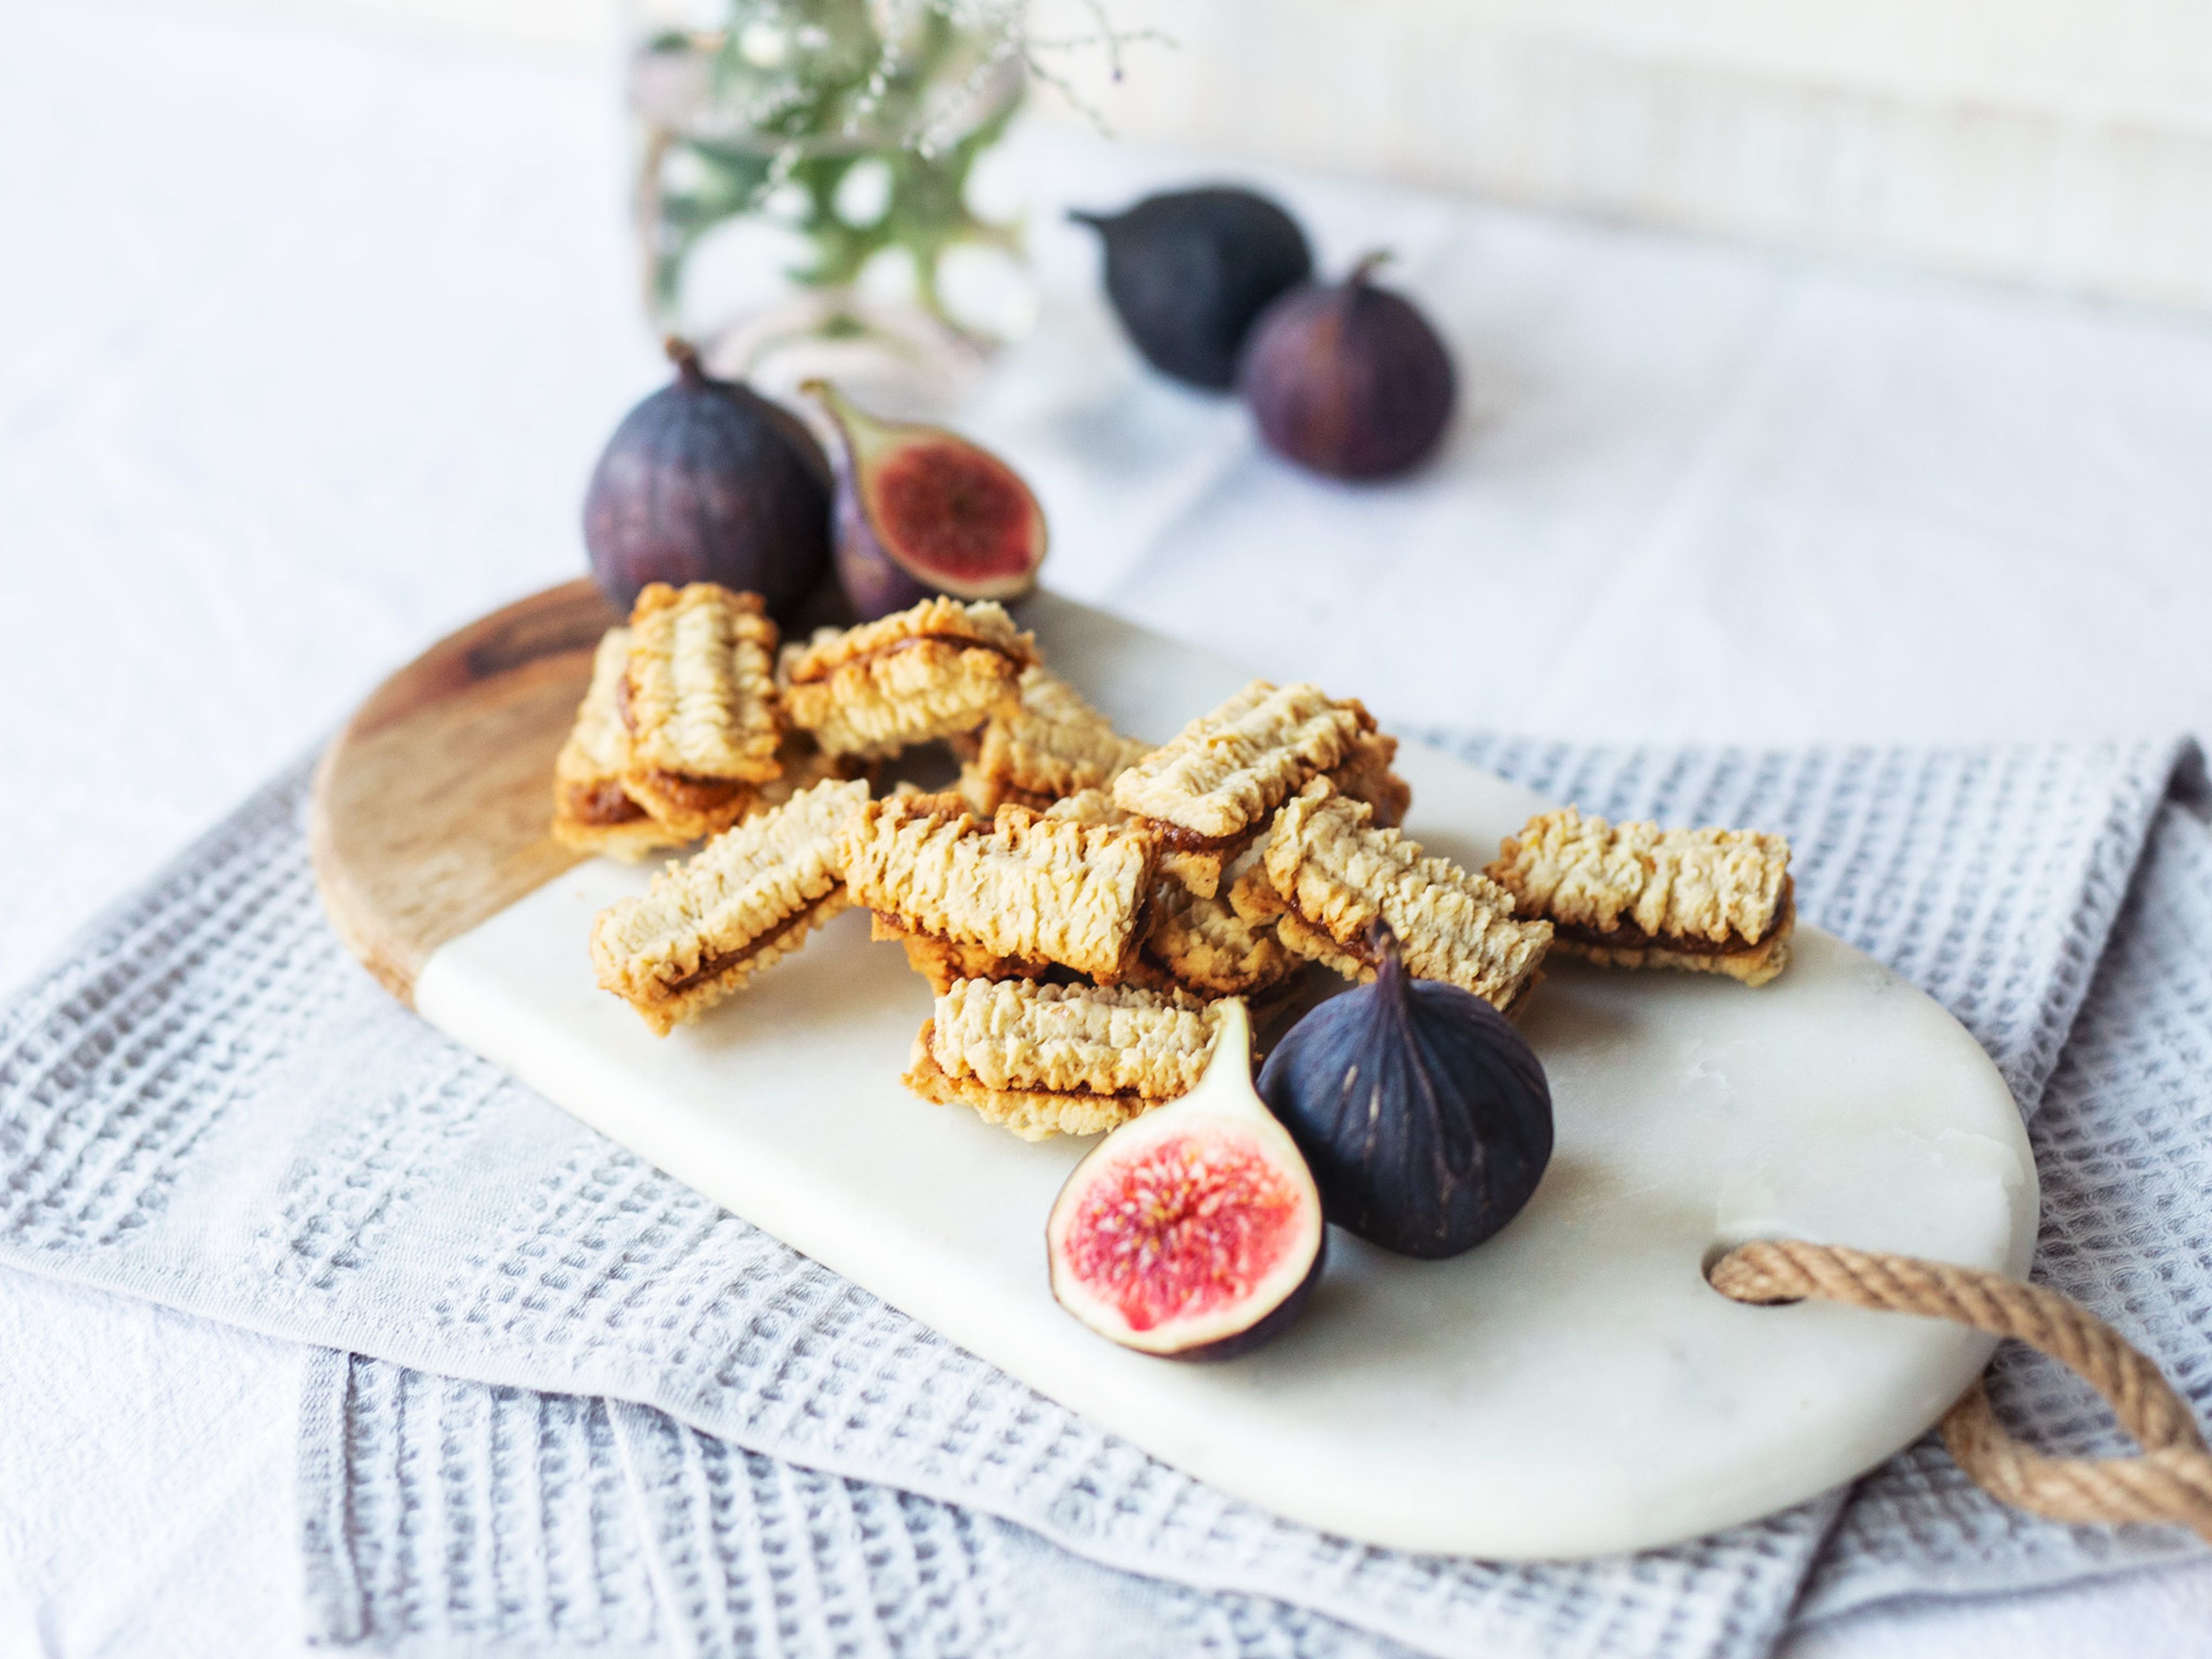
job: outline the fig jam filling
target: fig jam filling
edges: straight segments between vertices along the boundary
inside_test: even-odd
[[[1065,1254],[1069,1266],[1094,1294],[1112,1304],[1132,1331],[1145,1332],[1173,1319],[1199,1316],[1232,1304],[1284,1261],[1297,1231],[1300,1197],[1256,1147],[1178,1134],[1146,1146],[1085,1198],[1070,1230]]]
[[[570,813],[580,823],[599,826],[613,826],[637,821],[647,816],[643,809],[628,795],[617,781],[607,780],[586,786],[574,786],[569,792]]]
[[[990,651],[1021,665],[1019,660],[1000,647],[988,641],[956,635],[924,633],[910,636],[857,655],[823,671],[793,677],[794,684],[818,684],[847,665],[867,663],[930,644],[945,644],[961,650]]]
[[[1024,1093],[1079,1102],[1098,1102],[1114,1106],[1126,1117],[1136,1116],[1161,1103],[1135,1091],[1129,1091],[1105,1093],[1086,1088],[1079,1087],[1061,1090],[1041,1089],[1018,1091]]]
[[[697,966],[691,972],[665,985],[665,993],[670,995],[679,994],[717,975],[739,963],[750,953],[750,950],[712,953],[702,957]]]
[[[1350,941],[1336,941],[1337,948],[1346,955],[1368,969],[1378,968],[1382,957],[1363,935]],[[1328,932],[1301,914],[1301,919],[1324,933]],[[1333,939],[1334,934],[1327,934]]]
[[[1241,831],[1228,836],[1207,836],[1184,826],[1164,820],[1146,819],[1146,823],[1158,832],[1164,850],[1191,853],[1227,852],[1240,846],[1248,837],[1249,832]]]
[[[646,775],[650,787],[684,810],[693,811],[711,811],[728,804],[748,787],[740,782],[655,769]]]
[[[1623,920],[1612,931],[1577,925],[1554,924],[1555,938],[1593,947],[1630,950],[1658,950],[1697,956],[1727,956],[1747,954],[1762,949],[1794,910],[1793,886],[1786,882],[1770,926],[1755,939],[1733,931],[1723,939],[1717,942],[1701,936],[1674,937],[1651,934],[1632,921]]]
[[[1631,950],[1653,949],[1701,956],[1723,956],[1747,953],[1760,949],[1765,940],[1749,940],[1733,932],[1719,943],[1705,938],[1674,938],[1651,935],[1632,923],[1626,922],[1611,931],[1586,927],[1554,924],[1554,936],[1564,941],[1601,948]]]
[[[833,888],[831,894],[801,907],[776,926],[738,949],[703,954],[696,966],[688,973],[661,986],[659,995],[673,998],[726,972],[729,969],[803,933],[811,925],[813,917],[836,893]]]

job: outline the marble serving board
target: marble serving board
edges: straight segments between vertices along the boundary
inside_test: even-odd
[[[1531,1205],[1497,1238],[1449,1262],[1401,1261],[1333,1232],[1328,1273],[1306,1316],[1278,1342],[1226,1364],[1180,1364],[1115,1349],[1060,1311],[1048,1291],[1042,1236],[1048,1206],[1088,1141],[1030,1142],[905,1092],[898,1079],[932,996],[895,946],[870,945],[866,915],[849,912],[744,993],[665,1040],[595,984],[585,944],[593,913],[645,884],[647,872],[597,860],[567,870],[465,932],[428,948],[410,987],[422,1015],[616,1140],[981,1356],[1176,1467],[1280,1516],[1376,1545],[1499,1558],[1568,1558],[1658,1546],[1775,1511],[1851,1479],[1922,1434],[1984,1368],[1990,1340],[1944,1324],[1826,1306],[1744,1308],[1711,1290],[1702,1270],[1718,1249],[1752,1236],[1792,1236],[1923,1255],[2018,1274],[2030,1261],[2037,1181],[2019,1116],[2001,1078],[1966,1032],[1924,995],[1832,937],[1801,927],[1794,965],[1767,988],[1678,974],[1608,974],[1556,962],[1522,1021],[1551,1076],[1558,1150]],[[1043,595],[1023,607],[1053,664],[1133,733],[1159,740],[1244,682],[1241,668]],[[1479,866],[1541,800],[1430,749],[1408,744],[1399,762],[1415,793],[1408,830],[1434,850]]]

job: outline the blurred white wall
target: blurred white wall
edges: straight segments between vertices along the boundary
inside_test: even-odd
[[[626,0],[229,0],[236,9],[302,15],[481,40],[568,55],[594,54],[612,57]]]
[[[1125,136],[1673,228],[2081,291],[2212,308],[2212,0],[1036,0],[1043,34],[1090,33],[1099,5],[1124,29],[1156,29],[1176,44],[1133,46],[1117,83],[1097,53],[1066,58],[1083,100]],[[263,3],[468,31],[572,50],[605,51],[618,30],[622,0],[261,0]]]
[[[1078,76],[1083,94],[1122,132],[1660,225],[2057,287],[2199,307],[2212,306],[2212,0],[1109,0],[1117,22],[1174,35],[1178,49],[1135,48],[1119,85],[1087,66]],[[1048,0],[1064,30],[1081,27],[1078,0]]]

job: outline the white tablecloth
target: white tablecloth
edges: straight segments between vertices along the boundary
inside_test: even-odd
[[[971,416],[1032,475],[1056,521],[1055,585],[1254,661],[1429,720],[1624,738],[1899,738],[2212,732],[2212,331],[2199,321],[1832,267],[1346,185],[1279,178],[1334,265],[1384,243],[1454,340],[1471,397],[1442,465],[1406,485],[1353,491],[1303,479],[1255,449],[1237,406],[1184,394],[1140,373],[1097,304],[1087,242],[1055,210],[1209,172],[1201,162],[1034,135],[1002,161],[998,187],[1030,195],[1046,312]],[[662,373],[638,317],[622,210],[622,134],[608,67],[202,5],[137,10],[0,2],[0,592],[15,637],[0,659],[0,983],[19,979],[65,932],[336,720],[386,669],[488,605],[575,572],[580,482],[613,419]],[[282,1653],[299,1643],[293,1480],[299,1352],[147,1307],[0,1275],[0,1655]],[[2198,1653],[2212,1617],[2212,1569],[1987,1606],[1882,1611],[1800,1637],[1792,1658]]]

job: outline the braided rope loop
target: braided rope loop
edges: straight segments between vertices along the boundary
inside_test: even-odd
[[[1816,1300],[1939,1318],[2027,1343],[2072,1369],[2096,1389],[2142,1449],[2140,1456],[2115,1459],[2057,1458],[2037,1453],[2014,1439],[1999,1423],[1978,1381],[1951,1409],[1941,1425],[1947,1449],[1968,1475],[1999,1500],[2050,1518],[2070,1522],[2143,1522],[2185,1525],[2212,1543],[2212,1456],[2188,1407],[2152,1362],[2091,1312],[2055,1291],[1980,1270],[1905,1256],[1790,1240],[1754,1242],[1735,1248],[1716,1261],[1708,1277],[1721,1293],[1748,1304]]]

